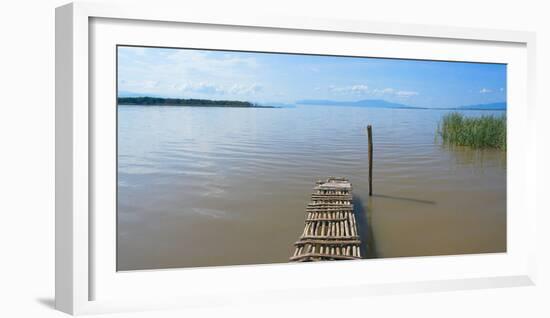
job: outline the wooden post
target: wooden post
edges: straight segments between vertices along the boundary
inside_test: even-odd
[[[369,172],[369,196],[372,196],[372,184],[373,164],[373,152],[372,131],[372,126],[368,124],[367,128],[368,138],[368,152]]]

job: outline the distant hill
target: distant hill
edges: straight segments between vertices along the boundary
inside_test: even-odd
[[[239,101],[228,101],[192,99],[187,99],[165,98],[151,95],[143,96],[143,94],[139,94],[126,91],[119,91],[118,96],[119,105],[151,105],[208,106],[256,107],[275,108],[292,108],[296,106],[292,104],[273,102],[254,103]],[[297,105],[316,105],[339,106],[364,107],[369,108],[404,109],[429,109],[452,110],[507,110],[507,102],[466,105],[462,106],[441,108],[437,107],[430,108],[426,107],[417,107],[399,103],[395,103],[379,99],[369,99],[354,101],[341,101],[317,99],[296,100]]]
[[[319,105],[342,106],[368,107],[373,108],[409,109],[430,109],[463,110],[507,110],[507,103],[503,102],[483,104],[467,105],[463,106],[442,108],[435,107],[431,108],[423,107],[416,107],[398,103],[389,102],[384,100],[374,99],[366,99],[368,100],[350,101],[319,100],[300,100],[295,103],[305,105]]]
[[[305,105],[320,105],[343,106],[367,107],[376,108],[382,108],[405,109],[426,109],[421,107],[415,107],[403,104],[396,103],[390,102],[384,100],[372,99],[367,100],[351,101],[344,101],[322,100],[300,100],[295,103]]]
[[[506,110],[507,108],[507,103],[505,102],[499,102],[497,103],[479,104],[473,105],[461,106],[456,108],[456,109],[461,110]]]
[[[192,99],[161,98],[145,96],[147,97],[118,97],[118,105],[128,105],[151,106],[180,106],[223,107],[244,107],[271,108],[275,108],[271,106],[262,106],[252,103],[244,101],[220,100]]]
[[[284,108],[294,108],[297,106],[294,104],[285,103],[277,102],[259,102],[258,104],[261,106],[267,107]]]

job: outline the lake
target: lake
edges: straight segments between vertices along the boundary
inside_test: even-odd
[[[293,244],[303,231],[306,206],[316,180],[334,176],[348,177],[353,185],[354,200],[366,256],[376,258],[500,252],[506,251],[506,160],[504,152],[497,150],[473,150],[462,147],[446,147],[436,136],[438,121],[448,110],[417,110],[305,105],[292,108],[242,108],[154,106],[118,106],[118,270],[129,270],[287,262],[294,250]],[[374,155],[373,197],[368,197],[368,165],[366,125],[373,125]],[[484,111],[462,111],[469,116],[504,113]]]

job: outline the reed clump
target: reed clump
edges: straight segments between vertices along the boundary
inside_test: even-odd
[[[444,115],[438,126],[438,132],[445,144],[461,146],[467,146],[478,149],[483,148],[494,148],[504,150],[506,149],[506,116],[484,115],[480,117],[467,117],[460,113],[455,112]]]

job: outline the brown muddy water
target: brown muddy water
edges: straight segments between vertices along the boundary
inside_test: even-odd
[[[353,184],[354,201],[363,242],[368,257],[385,258],[390,257],[502,252],[506,251],[506,155],[500,151],[445,147],[436,137],[436,125],[446,110],[419,110],[316,106],[266,109],[187,107],[118,106],[118,270],[128,270],[288,262],[295,242],[303,230],[306,205],[316,180],[332,176],[347,176]],[[364,130],[367,124],[373,124],[374,144],[374,196],[368,197],[367,137]],[[469,117],[491,112],[465,111]]]

